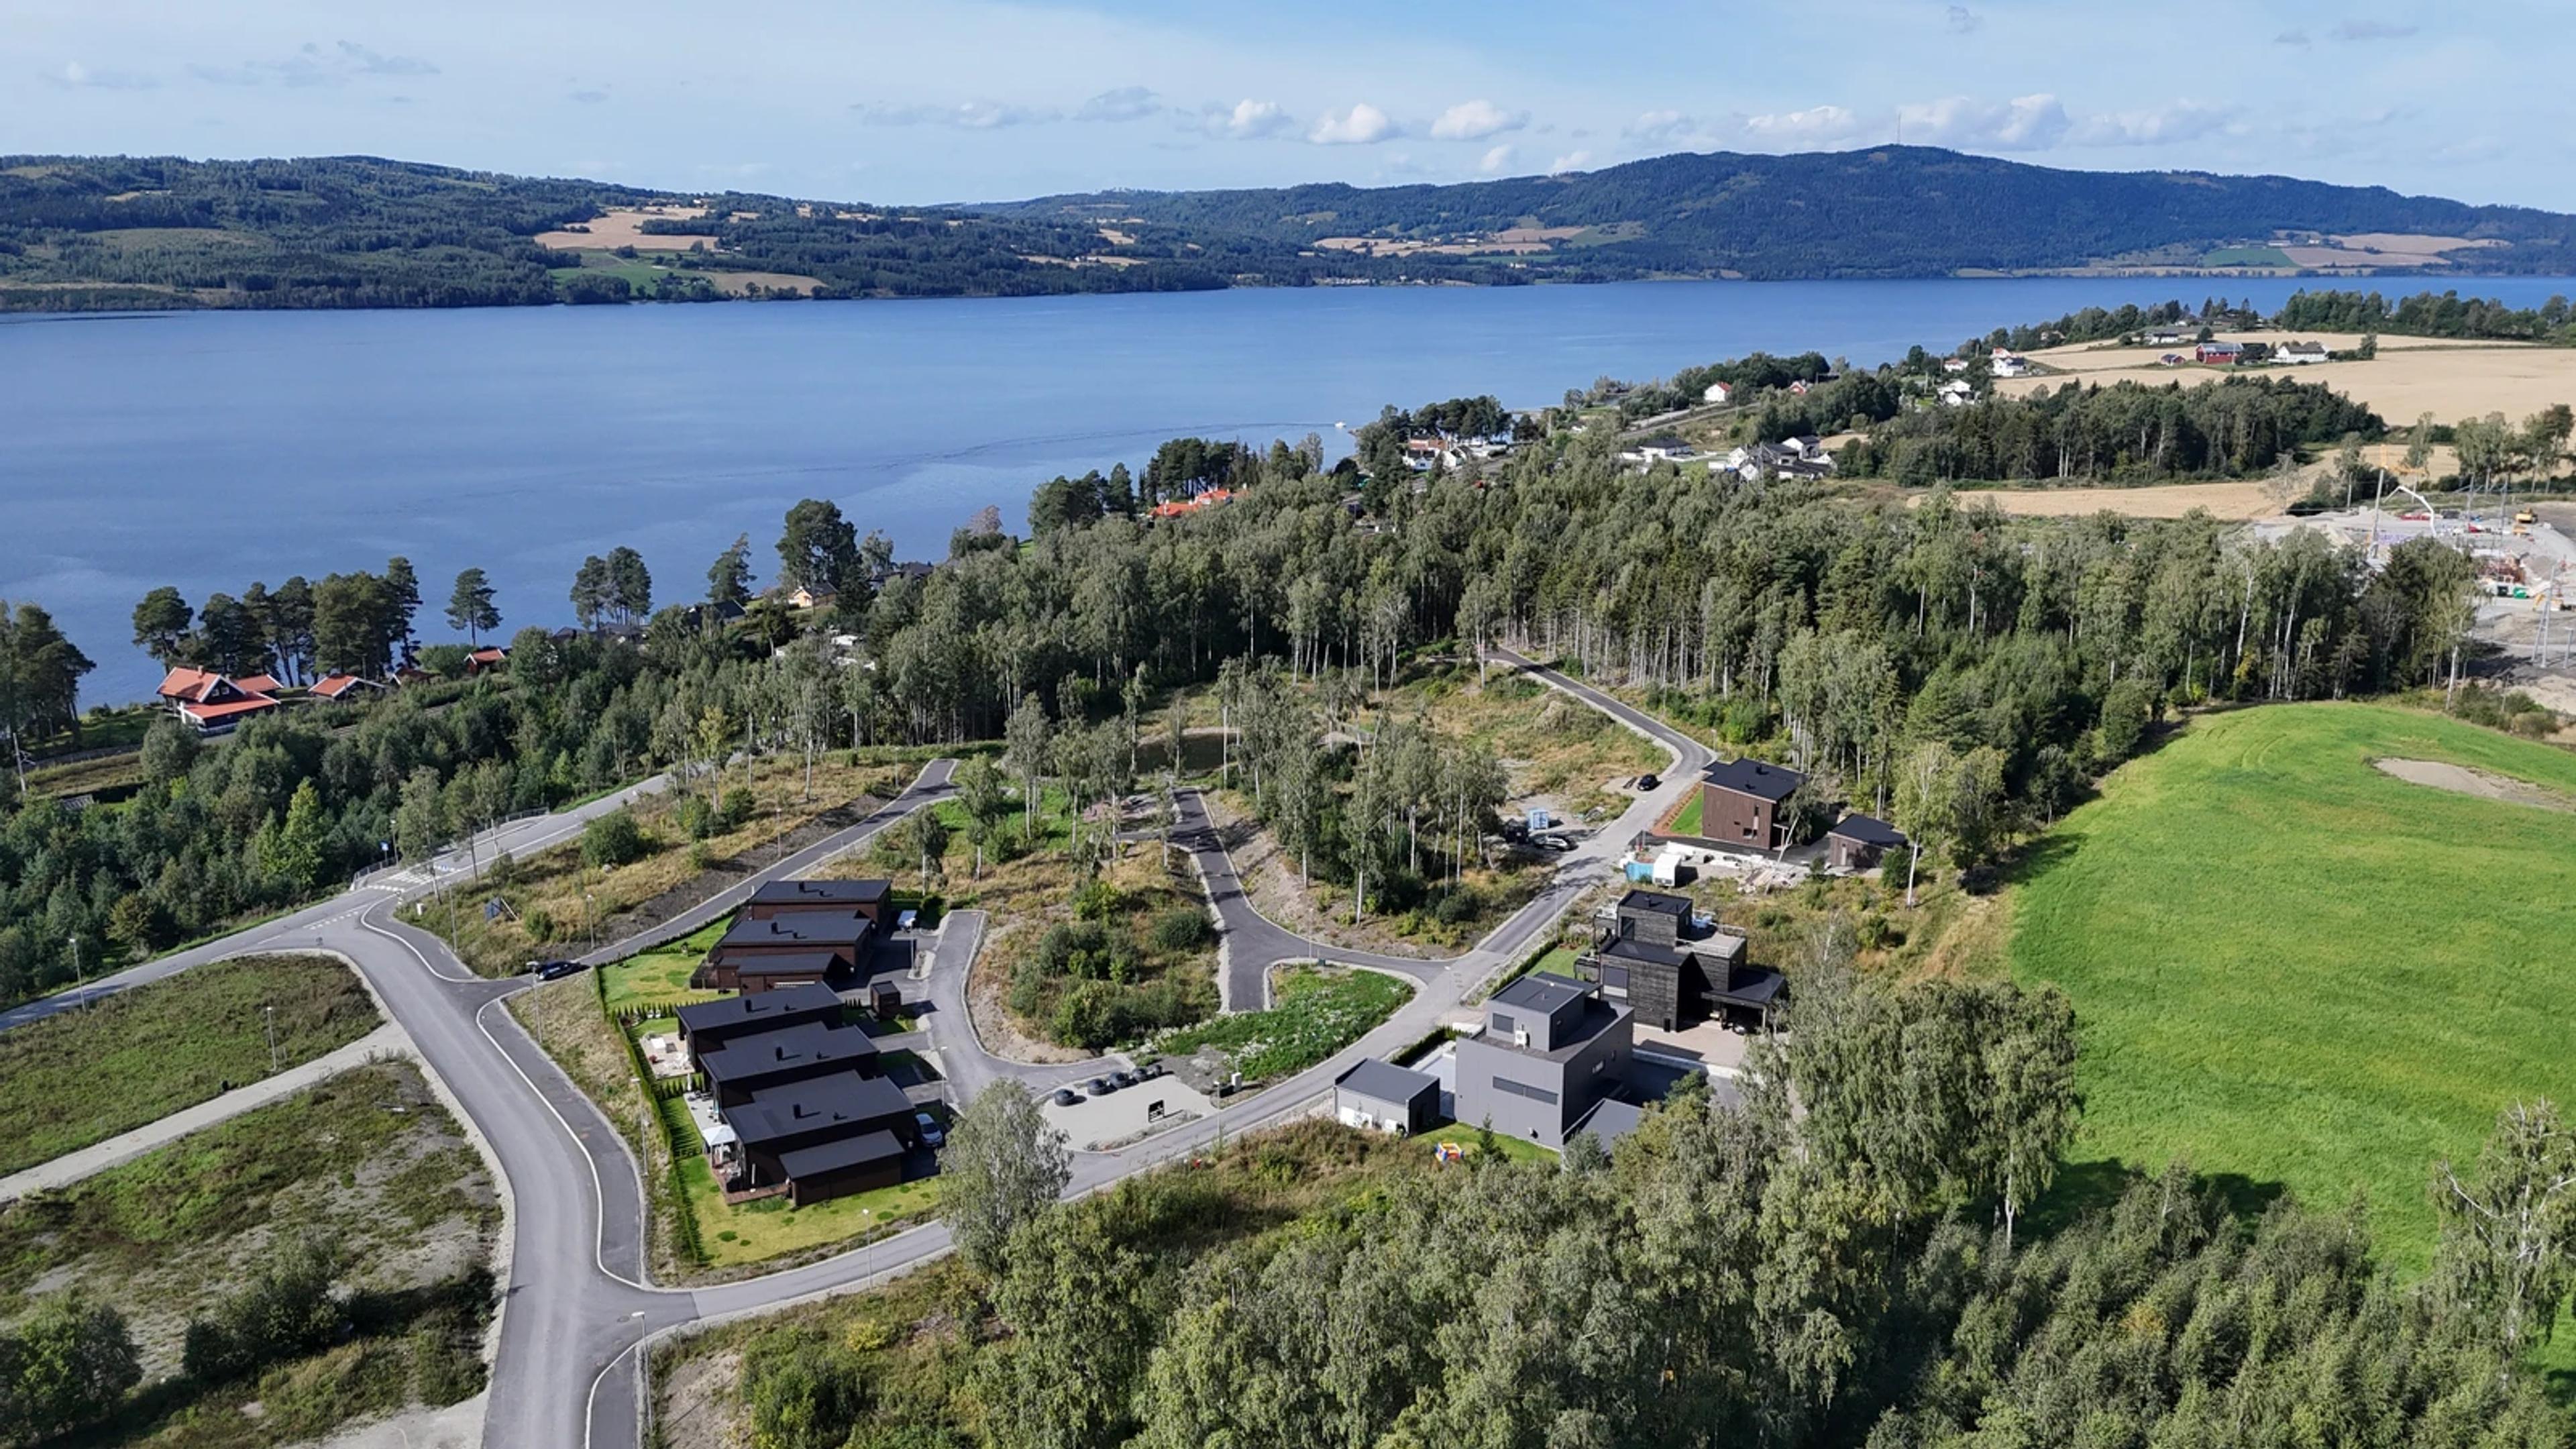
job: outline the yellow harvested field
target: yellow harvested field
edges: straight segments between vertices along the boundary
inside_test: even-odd
[[[640,229],[648,221],[696,220],[708,215],[704,207],[662,206],[610,209],[602,216],[582,224],[583,230],[557,230],[539,234],[535,239],[539,245],[555,250],[610,249],[628,245],[639,251],[685,251],[702,242],[713,248],[712,236],[649,234]]]
[[[2576,403],[2576,349],[2505,343],[2382,337],[2376,360],[2253,369],[2255,373],[2323,384],[2369,406],[2392,425],[2405,425],[2427,411],[2447,423],[2500,411],[2514,422],[2557,403]],[[2220,376],[2220,368],[2164,367],[2157,361],[2165,352],[2191,353],[2189,343],[2174,348],[2066,347],[2032,353],[2033,360],[2088,383],[2193,384]],[[2290,333],[2227,334],[2233,340],[2278,343],[2295,340],[2323,342],[2330,350],[2350,350],[2360,345],[2358,336]],[[1995,388],[2004,396],[2021,396],[2065,384],[2068,375],[1999,379]]]
[[[2302,489],[2265,480],[2118,488],[1995,489],[1960,492],[1954,496],[1961,506],[1971,508],[1990,500],[2007,514],[2029,517],[2086,516],[2104,511],[2135,518],[2180,518],[2197,507],[2222,520],[2239,521],[2277,515]],[[1925,494],[1918,492],[1909,497],[1909,506],[1919,506]]]

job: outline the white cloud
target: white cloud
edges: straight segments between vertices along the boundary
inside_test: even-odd
[[[970,130],[997,129],[1060,119],[1058,112],[1034,109],[992,100],[976,99],[953,105],[919,105],[897,106],[862,103],[851,107],[866,124],[884,126],[938,125]]]
[[[1484,153],[1478,164],[1479,172],[1486,175],[1499,175],[1509,167],[1515,155],[1515,148],[1509,144],[1501,144],[1493,147]]]
[[[1399,133],[1398,125],[1383,111],[1367,102],[1359,102],[1342,111],[1328,111],[1320,119],[1306,137],[1311,143],[1322,145],[1373,144],[1390,139]]]
[[[1154,91],[1142,86],[1129,86],[1104,92],[1091,98],[1075,111],[1073,118],[1081,121],[1124,122],[1147,118],[1165,109],[1161,100]]]
[[[2335,39],[2346,42],[2361,42],[2409,38],[2418,33],[2418,27],[2364,19],[2351,19],[2339,23],[2329,32]]]
[[[2293,29],[2282,32],[2274,38],[2275,44],[2305,49],[2311,47],[2312,40],[2308,32],[2302,29]]]
[[[2062,140],[2072,125],[2059,99],[2043,92],[2000,103],[1958,96],[1899,108],[1904,138],[1909,143],[1968,149],[2015,151],[2047,149]]]
[[[352,41],[341,40],[333,51],[325,51],[319,44],[308,42],[287,58],[275,61],[250,61],[228,66],[194,64],[187,67],[190,75],[207,83],[256,87],[272,82],[291,87],[338,86],[355,76],[421,77],[439,74],[438,66],[417,57],[384,54]]]
[[[1433,122],[1429,132],[1434,139],[1464,141],[1481,140],[1526,126],[1529,119],[1527,112],[1508,112],[1488,100],[1479,98],[1452,106]]]
[[[438,74],[438,68],[429,62],[415,57],[383,54],[348,40],[340,40],[337,45],[347,64],[363,75],[424,76]]]
[[[58,69],[44,73],[46,80],[58,87],[72,89],[135,90],[151,89],[159,83],[148,75],[97,69],[75,60],[67,62]]]
[[[2228,130],[2238,122],[2238,108],[2186,100],[2144,110],[2088,115],[2073,125],[2066,135],[2067,144],[2079,146],[2150,146],[2180,143]]]
[[[1965,5],[1953,4],[1948,7],[1945,17],[1945,26],[1953,34],[1968,34],[1980,28],[1983,22],[1982,17],[1969,9]]]
[[[1184,126],[1211,136],[1228,139],[1256,139],[1275,135],[1295,127],[1295,119],[1276,102],[1246,98],[1229,107],[1212,102],[1184,119]]]
[[[1842,145],[1885,130],[1885,124],[1838,105],[1823,105],[1803,110],[1745,117],[1741,126],[1749,141],[1772,149],[1791,150],[1824,149]]]
[[[1594,158],[1589,150],[1580,149],[1553,159],[1548,169],[1549,174],[1553,175],[1586,169],[1592,165]]]

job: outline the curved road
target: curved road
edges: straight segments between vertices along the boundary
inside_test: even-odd
[[[624,1139],[500,1005],[528,983],[476,978],[431,934],[397,918],[400,907],[472,864],[450,853],[425,870],[364,884],[314,907],[0,1016],[0,1030],[224,955],[304,947],[337,951],[356,964],[496,1154],[514,1202],[514,1243],[484,1433],[487,1446],[631,1445],[640,1441],[643,1345],[669,1330],[863,1286],[946,1251],[947,1229],[934,1222],[829,1259],[761,1277],[688,1290],[651,1284],[644,1265],[644,1190]],[[1613,878],[1625,841],[1679,799],[1712,757],[1705,748],[1609,697],[1506,651],[1493,657],[1603,712],[1670,751],[1675,767],[1660,786],[1565,858],[1549,887],[1465,955],[1437,962],[1349,951],[1299,937],[1253,910],[1194,793],[1183,800],[1182,836],[1206,876],[1226,946],[1229,1010],[1266,1002],[1269,968],[1285,960],[1320,959],[1402,973],[1420,986],[1388,1022],[1325,1063],[1199,1121],[1118,1152],[1077,1154],[1071,1193],[1083,1194],[1169,1159],[1302,1111],[1359,1057],[1399,1049],[1449,1018],[1476,983],[1518,959],[1585,889]],[[987,1054],[964,1016],[964,978],[981,915],[957,912],[933,949],[930,1035],[954,1088],[966,1094],[1001,1075],[1039,1082],[1090,1074],[1086,1064],[1035,1069]],[[945,760],[868,820],[795,853],[644,937],[593,954],[603,960],[718,917],[759,882],[807,870],[950,791]],[[658,778],[567,813],[508,825],[479,845],[525,853],[572,835],[589,818],[664,783]]]

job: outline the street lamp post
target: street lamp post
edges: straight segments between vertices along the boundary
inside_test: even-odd
[[[279,1069],[278,1050],[274,1030],[274,1008],[272,1003],[263,1007],[268,1048],[271,1061],[271,1074],[276,1074]]]
[[[71,951],[78,984],[83,993],[82,1002],[84,1009],[93,1003],[86,993],[86,976],[81,963],[80,942],[76,932],[67,938]]]

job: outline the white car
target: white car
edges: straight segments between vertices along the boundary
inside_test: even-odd
[[[936,1150],[944,1145],[944,1130],[934,1116],[927,1112],[916,1112],[916,1121],[920,1138],[928,1146]]]

